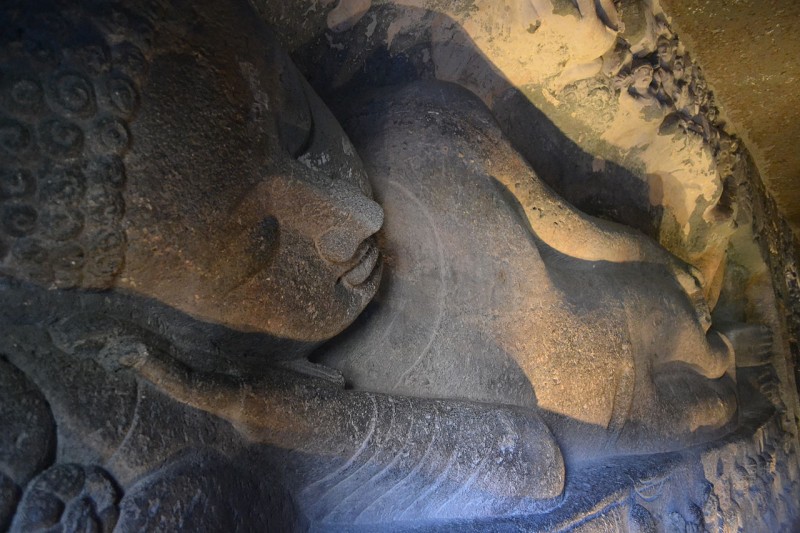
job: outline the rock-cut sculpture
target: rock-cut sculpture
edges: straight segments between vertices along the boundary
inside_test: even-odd
[[[735,341],[743,358],[768,354],[769,333],[760,326],[734,325],[712,328],[700,274],[642,234],[611,222],[589,217],[568,204],[542,182],[505,139],[486,106],[464,88],[441,82],[419,82],[402,87],[374,91],[352,105],[345,125],[364,160],[379,202],[387,212],[383,233],[386,280],[373,303],[355,326],[317,354],[319,362],[339,369],[354,387],[416,396],[462,398],[529,408],[547,421],[563,451],[578,460],[630,453],[648,453],[675,450],[720,436],[736,424]]]
[[[0,525],[20,532],[60,525],[67,529],[286,529],[318,524],[367,524],[544,512],[560,504],[565,482],[564,455],[584,436],[583,454],[638,452],[673,449],[723,432],[736,409],[728,371],[733,362],[730,342],[705,327],[706,313],[694,273],[643,236],[581,216],[542,185],[498,132],[486,110],[460,89],[444,85],[416,85],[367,101],[351,120],[368,171],[342,128],[244,1],[5,2],[0,14],[0,150],[0,270],[4,304],[0,316],[0,413],[5,431],[0,441]],[[357,329],[333,346],[322,346],[356,319],[377,293],[378,298]],[[690,387],[685,400],[668,392],[678,385]],[[642,262],[611,268],[600,261]],[[375,237],[385,223],[385,246]]]

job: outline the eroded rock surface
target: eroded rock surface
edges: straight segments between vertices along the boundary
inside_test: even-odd
[[[658,9],[646,2],[355,1],[259,2],[266,27],[248,3],[170,0],[71,4],[11,1],[0,8],[0,56],[0,407],[0,527],[20,531],[41,529],[123,531],[148,529],[372,531],[597,530],[663,531],[788,529],[798,518],[797,397],[788,352],[795,325],[786,323],[753,228],[765,211],[738,145],[720,129],[704,79]],[[300,73],[304,70],[333,113]],[[277,43],[287,45],[300,70]]]

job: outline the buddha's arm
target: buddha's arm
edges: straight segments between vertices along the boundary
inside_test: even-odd
[[[521,206],[531,229],[540,240],[553,249],[565,255],[588,261],[631,262],[644,262],[664,265],[673,275],[694,302],[699,314],[705,316],[706,312],[702,290],[703,280],[699,271],[671,254],[654,240],[635,230],[620,224],[592,217],[578,210],[559,196],[549,187],[523,162],[517,157],[510,157],[496,169],[494,177],[512,193]]]
[[[560,496],[565,478],[561,452],[547,427],[534,411],[465,402],[397,397],[346,390],[322,381],[279,370],[251,384],[224,376],[195,372],[168,357],[148,355],[126,363],[135,368],[138,374],[177,400],[227,420],[249,440],[299,452],[290,455],[301,464],[289,466],[301,499],[308,502],[320,521],[351,510],[341,503],[353,494],[371,502],[370,509],[397,514],[396,502],[411,497],[404,490],[422,494],[427,487],[440,486],[430,501],[404,502],[420,516],[453,507],[454,513],[466,501],[495,508],[498,504],[521,510],[538,508]]]
[[[698,320],[706,331],[711,325],[710,314],[703,290],[704,282],[700,271],[670,253],[656,242],[638,231],[620,224],[590,216],[573,207],[542,181],[516,153],[491,162],[494,177],[517,199],[531,228],[537,238],[553,249],[565,255],[588,261],[631,262],[643,262],[662,265],[671,273],[687,295],[695,308]],[[509,145],[506,150],[514,150]]]
[[[669,265],[676,260],[655,242],[637,231],[620,224],[592,217],[578,210],[560,197],[528,168],[521,163],[496,174],[495,178],[511,192],[520,204],[533,231],[539,239],[552,248],[566,255],[588,261],[632,262],[639,261]]]

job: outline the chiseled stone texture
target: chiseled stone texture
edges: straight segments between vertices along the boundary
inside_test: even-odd
[[[722,0],[662,0],[662,4],[682,38],[690,46],[713,86],[722,108],[735,131],[744,138],[768,189],[796,232],[800,229],[800,155],[795,148],[800,136],[800,96],[794,88],[800,79],[800,6],[795,2],[783,0],[746,1],[733,3]]]
[[[313,79],[336,114],[323,103],[246,1],[166,0],[65,2],[10,0],[1,7],[0,76],[0,514],[2,529],[82,531],[200,530],[219,531],[737,531],[785,529],[798,519],[798,402],[786,348],[790,341],[763,257],[753,241],[754,203],[747,196],[737,142],[719,129],[712,97],[660,12],[645,2],[534,2],[328,0],[260,5],[307,72],[321,59]],[[586,215],[546,185],[548,180],[597,212],[649,232],[683,259],[631,228]],[[596,173],[618,187],[582,196],[580,186]],[[668,177],[648,166],[680,163]],[[357,98],[354,92],[397,84]],[[547,179],[530,167],[539,159]]]

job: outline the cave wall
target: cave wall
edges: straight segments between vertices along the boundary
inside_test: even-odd
[[[721,108],[729,120],[729,127],[745,140],[766,185],[795,232],[800,229],[800,152],[795,148],[800,135],[800,94],[794,89],[800,79],[800,4],[790,0],[771,0],[730,2],[722,0],[662,0],[663,7],[670,15],[673,25],[693,51],[713,87]]]

